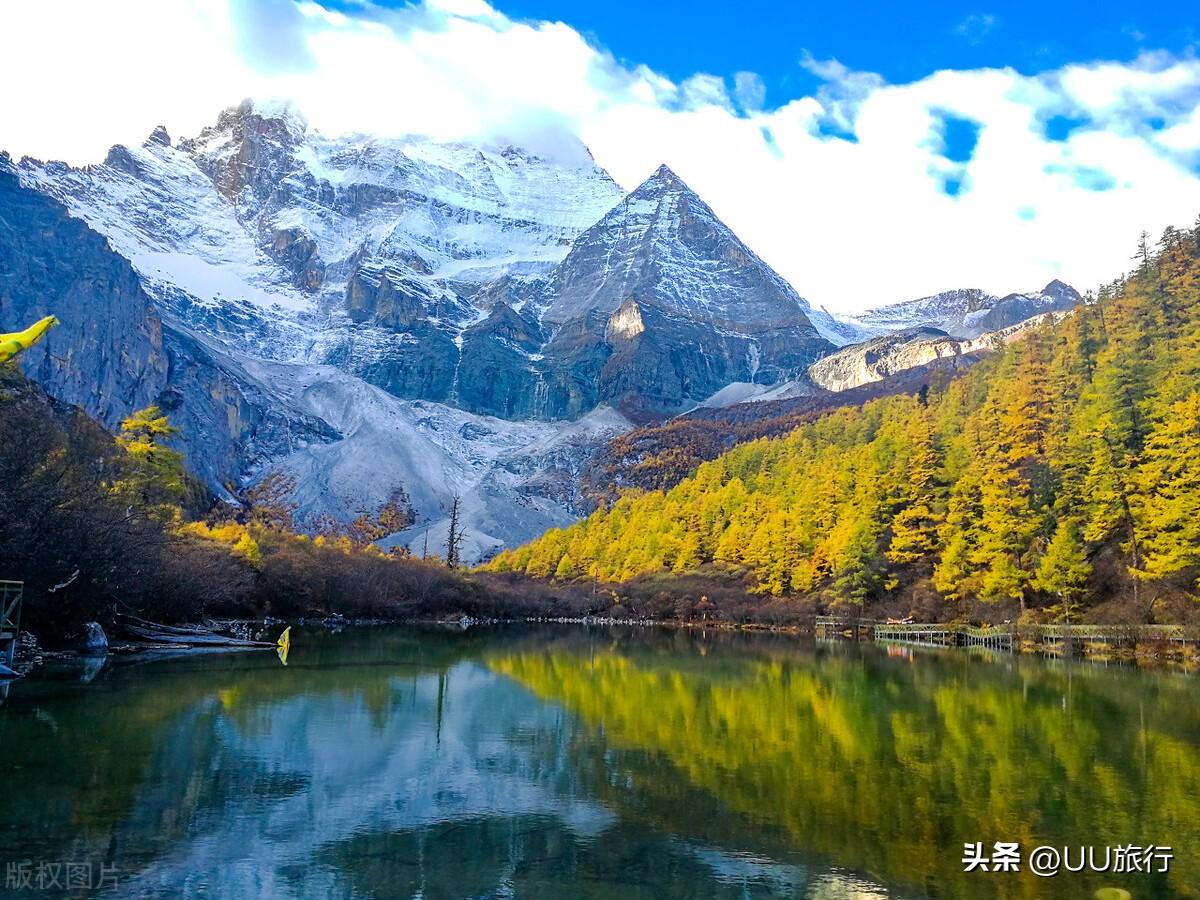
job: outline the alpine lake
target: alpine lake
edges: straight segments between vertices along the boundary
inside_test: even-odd
[[[0,862],[5,868],[4,896],[283,898],[838,898],[1156,898],[1200,896],[1200,715],[1195,674],[993,653],[818,642],[797,636],[688,629],[512,625],[508,626],[294,628],[286,666],[272,650],[120,656],[49,662],[7,688],[0,709]],[[965,862],[976,843],[989,858],[998,842],[1018,844],[1019,868]],[[1031,853],[1040,845],[1066,849],[1064,870],[1052,875],[1031,872]],[[1131,847],[1143,849],[1141,871],[1112,871],[1134,865]],[[1170,846],[1170,860],[1150,859],[1150,848]],[[1090,846],[1094,864],[1076,868]]]

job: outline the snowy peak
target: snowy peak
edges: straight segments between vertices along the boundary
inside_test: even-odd
[[[710,207],[676,174],[664,163],[649,177],[629,194],[595,226],[595,231],[616,226],[637,230],[641,232],[656,231],[660,236],[694,240],[711,234],[720,240],[735,244],[745,253],[750,252],[717,217]],[[697,229],[685,234],[683,230],[691,227]]]
[[[143,143],[143,146],[157,145],[162,146],[171,146],[171,139],[169,134],[164,125],[157,125],[154,129]]]
[[[610,404],[638,420],[679,413],[732,382],[773,383],[799,374],[815,359],[833,348],[809,320],[809,307],[786,282],[744,244],[688,185],[664,164],[577,239],[532,304],[551,337],[544,350],[544,376],[540,386],[549,414],[574,416],[598,403]]]
[[[300,140],[308,130],[307,120],[295,105],[288,101],[276,101],[248,98],[234,106],[228,107],[219,113],[215,125],[204,128],[194,141],[198,142],[219,137],[233,137],[236,141],[255,134],[271,133],[278,139],[283,139],[286,134],[294,141]]]
[[[880,306],[872,309],[854,319],[861,324],[876,327],[882,331],[892,331],[927,325],[941,327],[937,323],[952,317],[960,317],[983,308],[998,298],[980,289],[966,288],[946,291],[912,300]]]
[[[688,185],[664,164],[575,241],[564,262],[554,271],[543,293],[544,321],[555,326],[595,313],[606,317],[614,314],[629,297],[671,316],[688,318],[742,334],[786,327],[813,328],[806,314],[808,308],[791,286],[750,250]]]
[[[497,299],[514,302],[531,294],[565,255],[571,242],[621,199],[622,191],[581,145],[555,161],[516,147],[488,148],[412,137],[389,139],[360,135],[330,137],[313,130],[291,105],[247,101],[222,111],[214,124],[174,145],[165,129],[157,128],[141,146],[114,147],[102,165],[78,169],[26,159],[20,168],[23,182],[55,197],[106,237],[137,269],[162,306],[182,322],[231,341],[241,350],[275,357],[344,364],[355,372],[385,373],[396,365],[379,357],[410,343],[400,339],[415,321],[441,353],[437,367],[453,369],[453,342],[476,316],[471,304],[486,307]],[[389,388],[408,392],[410,380],[370,375]],[[351,343],[344,328],[353,322],[372,332]],[[445,379],[429,374],[418,382],[439,384],[433,395],[446,396]],[[390,296],[371,296],[378,287]]]
[[[200,168],[211,177],[219,192],[233,203],[247,190],[259,202],[265,201],[277,184],[298,167],[294,154],[304,138],[308,126],[302,116],[287,104],[269,105],[246,100],[237,106],[221,111],[215,126],[205,127],[199,136],[182,142],[180,148],[193,157]]]
[[[1073,304],[1078,304],[1082,299],[1078,291],[1071,286],[1057,279],[1053,279],[1038,293],[1041,297],[1053,301]]]
[[[649,194],[660,195],[670,193],[686,193],[695,197],[695,194],[686,184],[667,164],[663,163],[636,189],[630,195]]]

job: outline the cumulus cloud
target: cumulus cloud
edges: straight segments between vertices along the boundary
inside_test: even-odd
[[[909,84],[888,84],[877,74],[852,71],[835,60],[799,60],[822,81],[815,94],[769,109],[761,79],[747,72],[726,80],[701,71],[678,83],[642,66],[620,62],[564,22],[514,21],[481,0],[436,0],[392,10],[363,2],[340,12],[293,0],[125,0],[119,7],[87,0],[49,0],[10,8],[0,38],[0,149],[83,164],[100,159],[110,144],[138,142],[160,121],[176,136],[194,134],[223,108],[247,96],[292,100],[315,128],[325,132],[423,133],[439,139],[523,142],[540,152],[583,161],[582,141],[621,184],[631,189],[663,161],[675,168],[754,249],[813,301],[842,311],[968,285],[996,291],[1031,289],[1057,276],[1085,288],[1117,275],[1139,231],[1190,222],[1200,207],[1200,62],[1148,52],[1134,61],[1079,64],[1031,77],[1006,69],[937,72]],[[960,119],[974,124],[976,140],[964,158],[947,158],[946,122]],[[1075,123],[1067,134],[1047,137],[1047,123],[1059,116]]]

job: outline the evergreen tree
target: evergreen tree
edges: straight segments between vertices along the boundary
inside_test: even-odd
[[[687,572],[707,564],[751,575],[760,591],[774,595],[819,592],[860,602],[927,574],[945,598],[1049,603],[1052,616],[1072,616],[1089,601],[1090,559],[1101,556],[1145,581],[1156,582],[1155,590],[1197,594],[1200,569],[1200,222],[1195,231],[1167,231],[1155,249],[1144,236],[1133,275],[1102,286],[1090,302],[1059,321],[1045,321],[950,383],[933,383],[917,397],[887,397],[820,417],[781,437],[744,442],[668,490],[626,496],[565,531],[553,529],[527,547],[501,554],[491,565],[543,577],[593,564],[604,578],[622,579],[649,572]]]
[[[1171,405],[1163,419],[1152,431],[1145,450],[1145,460],[1138,474],[1139,489],[1138,512],[1141,530],[1145,534],[1143,567],[1136,573],[1145,578],[1162,578],[1183,575],[1193,584],[1200,573],[1200,391]]]
[[[939,461],[934,447],[930,421],[923,415],[914,417],[908,433],[912,448],[912,456],[906,471],[906,478],[903,485],[904,499],[891,521],[891,538],[885,555],[890,562],[903,565],[930,558],[937,544],[937,531],[941,516],[934,510],[937,503]]]
[[[576,569],[575,564],[569,553],[565,553],[561,558],[555,571],[555,578],[562,580],[571,578],[576,575]]]
[[[1059,524],[1039,564],[1036,579],[1036,587],[1057,600],[1049,611],[1057,618],[1068,620],[1078,612],[1079,602],[1085,593],[1091,570],[1077,527],[1068,520]]]
[[[168,446],[167,442],[179,435],[179,429],[171,425],[166,417],[157,406],[153,405],[135,412],[122,421],[116,443],[127,453],[131,465],[128,474],[114,483],[114,492],[127,494],[139,505],[154,509],[156,518],[169,519],[177,514],[177,506],[184,501],[188,493],[188,482],[182,453]]]

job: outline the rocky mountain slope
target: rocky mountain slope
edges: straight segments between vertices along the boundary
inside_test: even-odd
[[[215,125],[174,145],[160,127],[138,148],[113,147],[102,165],[78,169],[25,159],[18,168],[23,182],[58,199],[107,238],[130,261],[165,314],[237,348],[268,357],[335,364],[399,396],[441,400],[451,398],[464,330],[482,319],[495,298],[518,296],[535,285],[565,256],[571,240],[618,202],[623,192],[579,145],[568,163],[546,160],[511,147],[494,150],[414,139],[385,141],[366,136],[328,138],[311,130],[292,108],[246,102],[222,113]]]
[[[540,320],[551,336],[543,351],[547,360],[550,413],[577,413],[601,402],[624,408],[645,418],[680,412],[734,380],[769,384],[803,372],[812,361],[833,349],[808,318],[809,308],[789,284],[766,265],[719,220],[712,211],[670,168],[663,166],[576,241],[562,264],[555,269],[537,298],[546,304]]]
[[[5,325],[55,311],[67,325],[23,366],[60,397],[83,405],[111,427],[132,410],[156,401],[181,428],[189,463],[217,492],[231,499],[239,488],[278,468],[301,476],[296,496],[302,518],[348,517],[379,507],[397,486],[413,497],[419,519],[412,540],[436,529],[453,495],[462,495],[479,554],[577,514],[571,473],[597,444],[630,425],[614,406],[644,417],[674,412],[735,376],[769,381],[798,372],[832,345],[818,335],[794,291],[745,247],[687,187],[664,168],[628,199],[580,144],[551,161],[518,149],[319,135],[288,106],[247,102],[226,111],[198,136],[174,142],[160,127],[139,147],[114,147],[102,164],[80,168],[28,159],[3,165],[1,189],[20,213],[3,249],[12,284],[0,312]]]
[[[595,447],[636,422],[658,421],[707,402],[794,396],[814,389],[805,373],[819,358],[919,313],[914,307],[843,322],[812,306],[746,246],[677,175],[664,165],[627,197],[582,145],[566,146],[553,160],[515,148],[320,134],[288,105],[246,102],[225,111],[197,136],[175,141],[160,127],[139,147],[113,147],[102,164],[80,168],[28,159],[0,162],[0,193],[9,227],[0,234],[0,325],[14,327],[53,311],[65,324],[22,365],[58,397],[85,407],[111,428],[132,410],[155,401],[181,426],[188,463],[225,498],[277,468],[297,476],[301,519],[348,518],[376,509],[399,487],[413,499],[419,523],[399,540],[436,546],[452,496],[462,495],[476,555],[571,519],[581,511],[576,475]],[[924,303],[919,314],[980,328],[1066,302],[1068,287],[1037,294]],[[928,348],[909,348],[887,365],[928,355]]]
[[[22,355],[23,366],[57,398],[81,406],[110,428],[131,411],[152,401],[166,384],[169,363],[164,346],[162,322],[131,265],[112,251],[105,239],[47,197],[22,186],[8,158],[0,155],[0,294],[0,321],[7,332],[53,313],[61,320],[45,339]]]
[[[160,129],[140,148],[114,148],[103,165],[81,169],[29,160],[0,163],[0,193],[14,225],[0,236],[4,278],[0,291],[0,323],[14,325],[54,311],[65,324],[23,361],[25,369],[61,398],[81,404],[112,428],[130,411],[156,401],[181,428],[189,464],[219,494],[232,499],[234,490],[276,469],[305,474],[297,493],[302,522],[327,514],[342,520],[380,507],[397,486],[415,498],[419,519],[412,540],[437,527],[452,495],[463,495],[473,546],[479,553],[575,517],[567,471],[598,442],[629,425],[621,416],[602,410],[564,431],[541,422],[504,422],[438,404],[411,403],[362,383],[358,374],[397,393],[445,398],[470,326],[498,318],[467,300],[487,282],[493,306],[500,286],[512,293],[539,280],[567,250],[570,239],[620,197],[620,191],[581,149],[580,163],[562,166],[511,150],[496,152],[410,141],[387,146],[366,138],[332,142],[312,133],[287,109],[270,114],[245,103],[194,140],[172,145]]]
[[[317,419],[277,406],[269,391],[249,378],[231,357],[164,318],[129,262],[111,249],[110,243],[47,196],[22,186],[7,157],[0,156],[0,202],[6,227],[0,228],[0,323],[7,328],[54,312],[62,323],[20,358],[22,368],[55,398],[80,406],[111,429],[132,411],[157,402],[183,430],[190,465],[219,494],[230,496],[227,487],[239,474],[252,471],[296,445],[331,438],[335,432]]]
[[[958,340],[935,328],[922,326],[893,333],[845,348],[814,363],[808,370],[808,377],[816,385],[826,390],[838,392],[884,379],[899,372],[925,365],[937,359],[954,359],[974,351],[973,342]]]
[[[473,412],[510,418],[574,418],[605,402],[650,414],[675,412],[733,379],[769,382],[798,371],[831,346],[812,327],[805,302],[726,228],[705,204],[665,167],[627,198],[580,145],[569,162],[545,160],[511,147],[497,151],[411,139],[327,138],[311,130],[293,109],[246,103],[222,113],[215,125],[175,145],[157,128],[140,148],[114,147],[102,165],[81,169],[24,159],[19,168],[23,182],[57,198],[104,235],[134,266],[165,315],[239,350],[268,358],[334,365],[399,397],[447,402]],[[609,320],[626,301],[628,322]],[[813,313],[831,329],[833,317]]]
[[[936,328],[921,326],[889,334],[858,344],[847,346],[815,362],[807,371],[807,381],[827,391],[839,392],[881,381],[902,372],[927,366],[936,361],[943,361],[942,370],[964,368],[972,363],[978,355],[999,350],[1031,329],[1064,316],[1067,311],[1052,311],[1021,319],[1015,324],[968,339],[955,338]]]
[[[1002,330],[1040,314],[1071,309],[1082,301],[1079,294],[1073,287],[1054,279],[1039,291],[1028,293],[1014,293],[999,297],[977,289],[962,289],[947,291],[927,297],[881,306],[854,317],[851,322],[877,335],[924,326],[939,329],[954,337],[974,338],[986,333]]]
[[[48,197],[20,186],[8,162],[0,160],[0,201],[7,215],[29,227],[0,229],[0,322],[33,320],[52,309],[64,322],[21,358],[23,368],[58,398],[81,405],[112,429],[133,410],[157,402],[181,428],[189,465],[216,491],[232,501],[231,488],[273,470],[295,475],[299,523],[311,524],[324,515],[343,520],[378,509],[397,488],[405,489],[421,517],[412,531],[398,539],[437,548],[445,541],[444,506],[451,495],[461,496],[471,530],[466,550],[471,559],[487,555],[511,540],[530,539],[550,526],[567,524],[581,512],[574,488],[576,471],[595,445],[630,426],[612,410],[601,410],[565,427],[550,422],[509,422],[464,412],[441,404],[399,399],[333,367],[267,360],[238,352],[161,318],[127,261],[112,251],[104,239]]]

